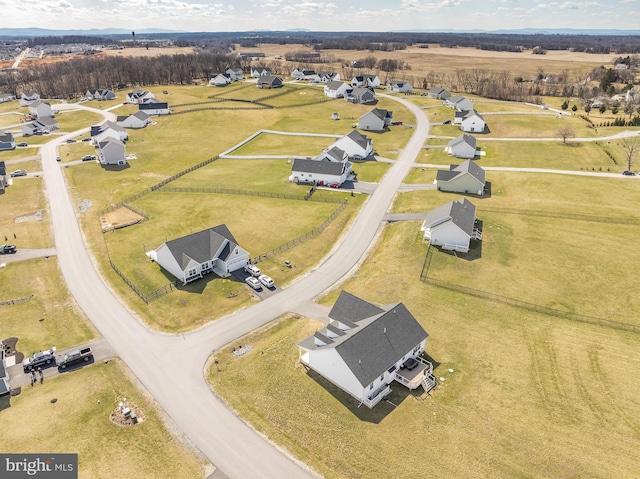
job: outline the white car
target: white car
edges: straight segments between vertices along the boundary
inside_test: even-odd
[[[275,288],[275,284],[273,280],[269,276],[265,275],[260,275],[258,279],[264,286],[271,289],[271,288]]]
[[[245,266],[244,270],[252,276],[254,277],[258,277],[262,274],[259,268],[253,265],[250,264]]]
[[[255,277],[251,276],[246,278],[246,282],[249,286],[255,290],[260,290],[263,288],[259,280],[255,278]]]

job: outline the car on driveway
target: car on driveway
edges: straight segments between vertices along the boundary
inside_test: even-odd
[[[16,147],[28,147],[28,143],[24,142],[17,143]]]
[[[93,357],[93,353],[90,347],[84,348],[85,349],[71,351],[64,355],[61,359],[57,361],[58,367],[60,369],[65,369],[70,366],[83,362],[89,362]]]
[[[258,279],[252,276],[248,276],[245,281],[252,288],[257,291],[262,289],[262,285]]]
[[[632,171],[628,170],[624,170],[622,173],[622,175],[627,176],[635,176],[635,173]]]
[[[270,289],[275,287],[275,283],[272,278],[266,275],[262,274],[258,277],[259,282],[266,287]]]
[[[91,140],[91,137],[86,137],[82,139],[83,142],[87,142]]]
[[[26,176],[27,174],[26,170],[16,170],[10,173],[11,178],[12,177],[17,177]]]
[[[258,277],[262,274],[261,273],[260,269],[254,265],[249,264],[245,266],[244,270],[252,276],[254,277]]]
[[[74,139],[68,139],[67,138],[66,143],[71,144],[71,143],[75,143],[77,141]]]
[[[33,355],[23,361],[23,366],[25,373],[33,370],[44,365],[48,365],[55,361],[55,354],[56,348],[52,347],[45,351],[41,351],[33,354]]]
[[[81,158],[83,162],[84,161],[91,161],[95,159],[95,156],[91,155],[85,155]]]
[[[448,120],[444,120],[443,123],[444,124],[451,124],[451,120],[447,119]]]

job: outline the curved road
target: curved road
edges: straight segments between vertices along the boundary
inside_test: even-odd
[[[191,441],[229,478],[286,478],[311,477],[311,473],[266,441],[237,417],[210,391],[204,375],[206,361],[213,351],[307,302],[337,282],[355,266],[368,249],[396,192],[420,151],[428,134],[428,119],[419,107],[399,98],[394,98],[412,111],[417,120],[415,132],[374,193],[368,199],[361,212],[339,244],[318,268],[280,293],[260,303],[218,320],[198,330],[184,335],[172,336],[150,331],[116,297],[98,273],[87,251],[61,169],[55,159],[57,145],[78,133],[66,135],[43,146],[41,152],[55,240],[61,270],[70,291],[79,305],[101,333],[153,396]]]

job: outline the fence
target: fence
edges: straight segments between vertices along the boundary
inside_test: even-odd
[[[33,298],[34,296],[32,293],[31,295],[24,297],[16,299],[1,301],[0,300],[0,305],[4,306],[9,305],[19,304],[23,302],[27,301]]]
[[[348,205],[348,201],[346,198],[339,207],[319,226],[313,229],[313,230],[278,247],[251,259],[251,263],[255,264],[286,251],[315,237],[322,233]]]
[[[424,282],[427,282],[428,276],[428,270],[429,270],[432,259],[433,253],[431,244],[429,244],[421,272],[420,276],[420,280]]]
[[[271,192],[216,188],[198,187],[163,187],[162,191],[171,193],[175,192],[200,193],[204,193],[211,194],[216,193],[221,194],[244,195],[282,199],[299,200],[304,200],[328,203],[343,203],[342,199],[330,197],[307,197],[307,195],[298,195],[278,193]]]
[[[589,215],[567,213],[547,211],[520,209],[493,207],[488,207],[480,206],[477,208],[479,212],[522,215],[564,219],[603,223],[614,224],[640,225],[640,218],[626,217],[613,217]]]

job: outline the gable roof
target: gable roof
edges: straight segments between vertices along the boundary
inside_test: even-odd
[[[124,149],[125,146],[123,142],[118,139],[117,139],[109,137],[104,140],[99,142],[98,145],[99,149],[102,150],[112,145],[113,144],[120,146]]]
[[[329,316],[350,327],[350,329],[340,329],[331,324],[298,344],[305,349],[314,350],[331,348],[335,350],[362,386],[366,387],[401,359],[416,346],[429,336],[406,307],[401,302],[381,308],[342,291],[338,300],[332,309]],[[320,340],[323,344],[317,344],[316,339]]]
[[[200,264],[212,260],[220,248],[227,242],[229,247],[228,252],[236,248],[237,242],[226,225],[225,223],[217,226],[204,230],[166,242],[165,244],[179,265],[184,270],[192,260]]]
[[[472,160],[469,159],[458,165],[450,165],[450,170],[438,170],[436,177],[436,181],[449,181],[457,177],[465,174],[469,174],[476,178],[480,183],[485,184],[485,171]]]
[[[475,221],[475,215],[476,207],[464,197],[460,199],[443,205],[429,212],[426,217],[424,223],[425,227],[434,227],[446,222],[450,221],[457,226],[469,236],[473,236],[473,229]]]
[[[350,85],[344,82],[340,81],[331,80],[326,83],[326,88],[330,90],[337,90],[344,85],[349,89],[353,88]]]
[[[0,176],[7,176],[6,169],[5,161],[0,161]]]
[[[356,130],[352,130],[348,135],[344,135],[349,138],[353,141],[359,146],[364,149],[368,148],[371,142],[371,140],[366,136],[362,134]]]
[[[14,137],[12,133],[11,132],[7,132],[0,130],[0,142],[12,142],[14,141]]]
[[[331,161],[325,158],[320,160],[303,158],[296,158],[293,163],[292,170],[298,172],[322,174],[335,175],[340,176],[344,169],[345,163],[341,162]]]
[[[44,126],[50,127],[54,126],[58,126],[58,122],[54,119],[51,117],[41,117],[34,121],[34,123],[38,123]]]
[[[476,138],[471,135],[466,134],[462,134],[455,138],[450,141],[447,146],[450,148],[455,148],[455,147],[464,143],[475,149],[477,144]]]
[[[475,116],[484,121],[484,118],[476,111],[472,109],[468,111],[464,114],[463,119],[464,120],[468,119],[474,116]]]
[[[139,110],[149,110],[164,109],[168,109],[168,103],[166,102],[161,102],[155,101],[157,102],[140,103],[138,104]]]
[[[393,112],[383,109],[375,108],[369,112],[373,114],[380,119],[384,121],[387,118],[392,118],[393,114]]]

